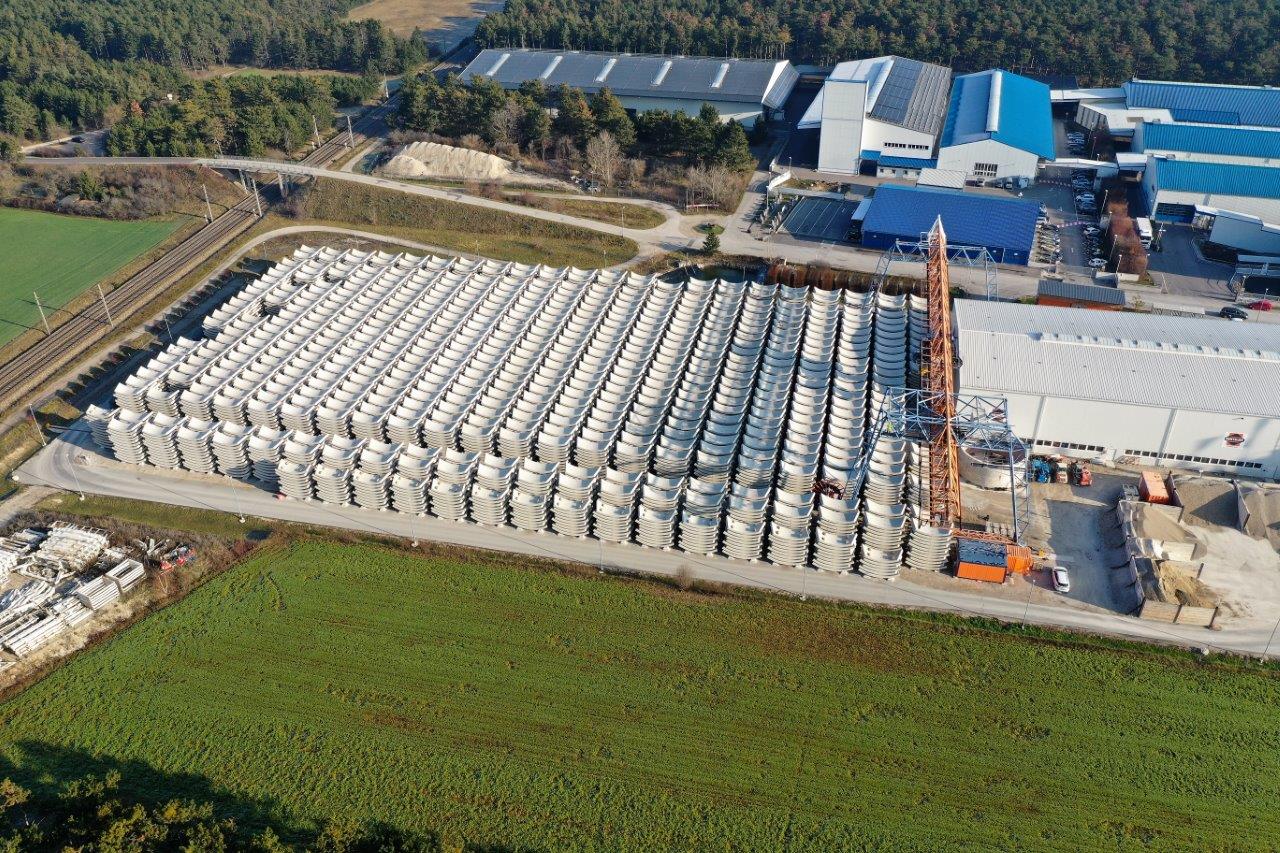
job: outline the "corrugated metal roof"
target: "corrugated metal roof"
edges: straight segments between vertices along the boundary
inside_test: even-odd
[[[954,82],[941,140],[942,148],[989,139],[1035,154],[1051,161],[1055,153],[1049,87],[1032,79],[998,69],[958,76]]]
[[[1259,158],[1263,159],[1280,158],[1280,130],[1195,124],[1143,122],[1141,135],[1143,149],[1147,151],[1169,151]]]
[[[946,67],[895,56],[883,56],[838,63],[827,78],[833,81],[863,81],[868,83],[867,115],[875,120],[936,136],[944,120],[951,73]],[[821,90],[798,123],[797,128],[816,127],[821,123],[823,94]]]
[[[1257,198],[1280,199],[1280,167],[1260,166],[1171,159],[1157,156],[1150,159],[1149,169],[1155,168],[1155,185],[1158,190],[1178,191]]]
[[[960,386],[971,391],[1036,394],[1266,417],[1280,417],[1280,398],[1274,392],[1280,359],[1280,325],[1257,323],[1234,323],[1224,320],[1161,316],[961,299],[955,301],[955,320],[959,334]]]
[[[1273,87],[1262,87],[1154,81],[1134,79],[1123,84],[1128,105],[1137,108],[1168,108],[1176,121],[1280,127],[1280,90]]]
[[[916,239],[931,228],[936,218],[941,215],[949,244],[982,246],[1027,252],[1033,243],[1039,209],[1036,203],[1021,200],[927,188],[884,185],[876,190],[871,208],[864,223],[864,231],[891,235],[906,239]]]
[[[591,94],[606,86],[619,97],[655,97],[713,102],[760,103],[771,108],[782,107],[799,76],[790,62],[742,59],[620,54],[615,53],[492,48],[481,51],[460,75],[463,82],[480,75],[490,77],[506,88],[514,88],[528,80],[541,79],[549,87],[564,84]]]
[[[1037,288],[1037,295],[1054,297],[1113,305],[1123,305],[1127,302],[1124,292],[1114,287],[1052,279],[1040,279]]]
[[[937,162],[936,158],[917,158],[886,155],[881,154],[877,161],[878,166],[883,167],[912,168],[916,169],[933,168],[937,166]]]
[[[935,168],[922,169],[917,181],[917,186],[926,186],[944,188],[956,190],[963,190],[966,178],[965,172],[956,170],[942,170]]]

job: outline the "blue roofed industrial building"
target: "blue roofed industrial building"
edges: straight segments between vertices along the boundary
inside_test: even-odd
[[[1174,122],[1271,127],[1280,127],[1280,89],[1269,86],[1247,86],[1157,81],[1134,79],[1123,84],[1126,104],[1131,109],[1166,109]]]
[[[987,180],[1010,177],[1035,178],[1041,160],[1053,160],[1055,153],[1049,87],[1035,80],[998,69],[955,77],[940,142],[937,169],[963,172],[972,179]]]
[[[1267,223],[1280,223],[1280,168],[1273,167],[1197,161],[1154,156],[1149,159],[1143,178],[1143,188],[1148,206],[1154,218],[1172,222],[1192,222],[1198,214],[1211,214],[1220,210],[1249,215]]]
[[[931,228],[937,218],[941,217],[951,246],[978,246],[986,248],[997,263],[1024,265],[1028,263],[1034,242],[1039,209],[1036,203],[1016,199],[946,190],[884,185],[876,190],[862,226],[862,242],[867,248],[888,249],[898,240],[916,241]]]
[[[1169,155],[1177,159],[1230,163],[1242,165],[1280,165],[1280,129],[1272,129],[1214,125],[1154,122],[1143,122],[1135,129],[1132,151],[1156,155]]]

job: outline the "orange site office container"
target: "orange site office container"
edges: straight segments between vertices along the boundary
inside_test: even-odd
[[[1004,566],[992,566],[974,563],[958,562],[956,576],[962,578],[995,583],[1003,583],[1006,578],[1007,570]]]
[[[1033,562],[1033,553],[1029,547],[1011,545],[1007,547],[1006,558],[1006,563],[1008,570],[1021,574],[1026,574],[1031,571]]]
[[[1158,472],[1146,471],[1142,473],[1139,485],[1139,494],[1144,501],[1156,504],[1170,504],[1170,497],[1163,478]]]

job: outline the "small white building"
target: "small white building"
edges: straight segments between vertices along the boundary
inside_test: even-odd
[[[1041,161],[1053,161],[1055,154],[1049,87],[1043,83],[998,69],[956,77],[954,82],[939,148],[937,169],[965,172],[971,179],[982,180],[1010,177],[1035,178]]]
[[[961,299],[955,302],[960,393],[967,395],[1002,395],[1008,400],[1007,418],[1013,431],[1037,451],[1100,460],[1117,460],[1267,478],[1280,477],[1280,398],[1275,391],[1280,369],[1280,325],[1043,306]]]
[[[723,121],[733,119],[749,128],[762,115],[782,108],[800,77],[790,61],[626,54],[599,52],[491,48],[481,51],[458,76],[465,82],[487,76],[509,91],[528,81],[541,80],[549,89],[564,84],[590,95],[608,87],[627,110],[637,113],[659,109],[696,116],[705,102],[714,105]]]
[[[836,174],[859,174],[864,162],[892,158],[898,169],[931,168],[937,140],[945,116],[950,70],[944,67],[892,55],[838,63],[797,125],[797,129],[820,129],[818,171]]]

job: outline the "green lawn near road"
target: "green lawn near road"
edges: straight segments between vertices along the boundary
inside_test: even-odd
[[[178,220],[115,221],[0,207],[0,346],[27,330],[40,325],[40,315],[32,294],[37,293],[46,310],[60,308],[97,282],[107,277],[162,241],[180,226]]]
[[[1196,661],[1189,655],[981,630],[956,620],[741,594],[706,596],[646,583],[521,568],[517,556],[417,557],[372,546],[302,542],[261,553],[36,684],[0,708],[0,774],[43,786],[115,767],[143,795],[212,797],[244,827],[274,824],[286,832],[332,816],[356,816],[438,833],[454,850],[464,842],[522,850],[653,851],[657,850],[1052,849],[1264,849],[1280,838],[1280,680],[1274,670]]]

